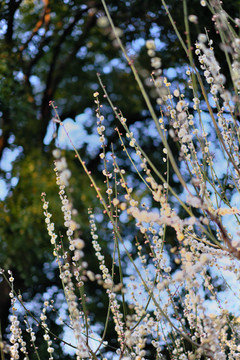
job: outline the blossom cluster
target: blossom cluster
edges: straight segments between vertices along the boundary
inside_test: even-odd
[[[106,134],[107,120],[98,90],[93,94],[96,107],[97,129],[100,145],[100,158],[103,164],[104,182],[98,187],[85,164],[80,160],[103,207],[101,217],[107,216],[107,227],[99,231],[94,210],[88,209],[91,242],[88,249],[95,253],[100,274],[96,274],[87,262],[84,250],[88,241],[81,239],[81,229],[74,217],[78,213],[68,192],[71,175],[66,158],[60,148],[53,151],[56,179],[63,217],[64,234],[57,234],[45,193],[42,194],[43,212],[55,259],[58,266],[69,315],[69,325],[74,334],[77,360],[104,358],[110,349],[116,354],[109,356],[125,360],[165,359],[165,355],[174,360],[231,360],[240,359],[240,319],[238,311],[234,309],[233,301],[239,302],[240,289],[238,284],[240,277],[240,213],[238,204],[240,183],[240,161],[239,148],[240,134],[237,117],[239,105],[240,73],[240,39],[228,22],[240,27],[240,20],[230,18],[223,10],[219,0],[200,0],[201,5],[210,7],[216,29],[222,37],[222,48],[227,55],[233,88],[226,89],[227,79],[223,73],[208,32],[198,34],[194,49],[188,48],[190,62],[182,71],[188,96],[179,84],[169,81],[157,52],[157,46],[152,38],[145,42],[152,73],[146,84],[151,84],[151,93],[156,99],[155,107],[159,113],[157,117],[136,70],[134,73],[157,129],[155,139],[159,135],[159,168],[153,163],[151,154],[146,154],[143,149],[133,126],[129,128],[127,119],[120,109],[114,107],[104,85],[102,89],[121,127],[125,130],[125,136],[116,128],[121,147],[135,172],[134,177],[124,167],[124,162],[117,160],[113,145],[109,151]],[[95,324],[99,346],[92,346],[89,334],[93,336],[92,321],[94,314],[88,314],[88,302],[93,301],[86,296],[87,280],[95,282],[107,296],[108,304],[105,328]],[[11,360],[19,359],[23,352],[24,360],[28,359],[27,349],[17,315],[16,303],[17,299],[24,305],[20,296],[16,297],[13,287],[14,277],[9,272],[11,306],[9,350]],[[48,326],[47,315],[50,302],[45,300],[38,325],[43,329],[49,360],[53,360],[55,348],[54,341]],[[102,15],[97,18],[99,28],[119,43],[120,39],[116,31],[110,30],[109,19]],[[104,339],[109,321],[113,323],[115,332],[112,336],[115,348],[110,346]],[[26,319],[26,328],[32,346],[35,350],[36,333]],[[192,24],[198,24],[198,17],[192,13],[188,18]],[[222,158],[220,166],[215,160],[214,151]],[[177,146],[178,156],[171,149],[172,142]],[[195,51],[198,64],[194,63],[191,51]],[[105,256],[110,248],[113,257]],[[119,272],[119,279],[116,283],[115,271]],[[174,184],[180,184],[176,191]],[[222,289],[228,290],[223,296]],[[172,171],[176,176],[171,179]]]

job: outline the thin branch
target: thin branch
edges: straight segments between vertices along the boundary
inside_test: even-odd
[[[233,256],[239,260],[240,260],[240,251],[233,247],[230,239],[227,232],[222,223],[219,217],[215,215],[206,209],[205,210],[211,220],[217,225],[222,236],[222,238],[225,244],[227,244],[227,248],[223,250],[229,251]]]

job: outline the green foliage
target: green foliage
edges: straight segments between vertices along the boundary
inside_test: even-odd
[[[0,36],[0,99],[1,121],[0,154],[4,160],[4,149],[21,147],[20,154],[14,163],[11,175],[18,178],[18,184],[10,189],[4,201],[0,205],[0,266],[11,269],[16,272],[19,286],[23,287],[26,297],[44,293],[45,289],[55,284],[59,286],[57,279],[49,280],[43,270],[43,264],[51,261],[49,239],[47,233],[42,230],[44,225],[40,198],[41,192],[46,192],[55,219],[62,219],[54,176],[51,151],[54,147],[54,140],[48,145],[43,142],[52,116],[48,101],[55,99],[61,119],[73,118],[92,107],[93,102],[92,93],[98,88],[96,72],[103,73],[102,79],[120,109],[127,118],[129,125],[136,129],[144,149],[161,171],[164,164],[157,154],[163,145],[156,139],[153,143],[148,113],[144,112],[143,100],[130,72],[129,66],[123,60],[122,55],[114,40],[110,27],[100,28],[96,20],[103,15],[101,1],[89,1],[84,4],[80,1],[41,1],[1,1],[0,20],[4,26]],[[124,32],[124,41],[141,72],[150,71],[149,60],[141,49],[141,41],[153,37],[160,37],[163,47],[160,53],[164,69],[185,65],[185,55],[171,26],[163,8],[158,1],[121,1],[113,0],[108,3],[115,24]],[[84,173],[80,171],[77,162],[71,165],[74,205],[79,210],[78,221],[81,225],[80,234],[90,241],[88,231],[87,208],[97,204]],[[192,44],[196,40],[198,32],[203,32],[205,27],[210,30],[213,38],[213,25],[199,5],[199,0],[188,1],[188,13],[198,15],[199,23],[191,29]],[[107,299],[96,286],[90,283],[87,292],[91,298],[90,311],[98,303],[100,308],[95,312],[99,318],[99,322],[103,323],[105,316],[101,311],[102,304],[106,305]],[[182,1],[169,0],[168,4],[180,33],[185,40],[182,16]],[[105,104],[109,130],[108,150],[113,142],[116,153],[120,155],[120,150],[116,144],[117,134],[112,130],[117,124],[116,119],[110,115],[111,109]],[[84,144],[80,151],[92,172],[97,173],[98,157],[94,158],[86,150],[88,145]],[[235,17],[239,11],[239,1],[226,2],[226,10]],[[108,224],[102,226],[102,243],[107,255],[109,251],[106,237]],[[92,250],[86,249],[86,260],[94,267]],[[177,75],[179,81],[187,81],[180,67]],[[33,277],[40,287],[28,289]],[[177,160],[178,151],[173,141],[170,145]],[[171,184],[178,191],[178,181],[171,180]],[[169,230],[169,243],[172,243],[173,231]],[[92,132],[92,125],[85,125],[88,133]],[[223,72],[228,73],[226,63],[223,62]],[[119,159],[124,163],[126,156],[121,154]],[[107,338],[113,342],[110,328]],[[133,230],[129,239],[133,241],[135,235]],[[139,52],[132,50],[134,46],[139,47]],[[217,50],[219,41],[214,38]],[[222,52],[218,51],[217,56],[222,57]],[[60,224],[59,232],[64,231]],[[101,186],[101,177],[97,182]]]

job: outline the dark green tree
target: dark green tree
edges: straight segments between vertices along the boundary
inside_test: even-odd
[[[63,121],[69,117],[74,119],[88,109],[93,109],[93,92],[99,88],[95,72],[102,72],[102,78],[112,98],[128,120],[128,124],[135,128],[146,152],[149,153],[158,167],[164,166],[159,161],[158,153],[159,141],[151,139],[151,131],[146,132],[149,126],[149,115],[134,80],[120,50],[117,46],[110,26],[102,27],[101,23],[104,13],[101,1],[97,0],[82,1],[74,0],[59,1],[3,0],[0,5],[0,23],[2,29],[0,33],[0,154],[3,164],[8,158],[8,151],[17,151],[18,155],[11,166],[11,170],[1,170],[1,176],[7,186],[7,193],[1,205],[0,230],[0,267],[13,269],[16,280],[16,287],[21,288],[27,299],[35,299],[54,285],[60,286],[56,276],[49,276],[43,266],[52,261],[48,235],[43,230],[44,222],[39,194],[46,192],[56,217],[61,219],[54,176],[51,152],[54,148],[54,140],[48,142],[44,141],[53,115],[48,103],[53,99],[58,106],[59,115]],[[123,32],[123,40],[139,70],[146,70],[150,73],[150,61],[142,44],[144,40],[160,36],[162,65],[164,71],[171,67],[178,68],[183,67],[186,62],[186,58],[163,7],[159,1],[150,0],[138,1],[112,0],[107,2],[115,24]],[[76,208],[81,210],[97,204],[84,173],[79,169],[79,165],[76,161],[71,165]],[[203,32],[205,27],[210,30],[214,43],[219,44],[208,10],[203,10],[198,0],[188,0],[188,14],[198,14],[198,24],[191,29],[192,44],[196,40],[198,32]],[[4,334],[8,323],[9,300],[7,284],[1,280],[0,285],[0,309],[1,329]],[[181,0],[169,0],[168,5],[181,35],[185,40],[185,30],[183,20],[183,8]],[[107,103],[105,103],[105,113],[109,122],[107,151],[110,151],[112,143],[116,143],[117,133],[113,130],[117,123]],[[88,152],[88,143],[83,143],[79,150],[91,171],[97,174],[98,154]],[[87,212],[80,211],[79,221],[82,235],[89,239]],[[235,16],[239,11],[239,0],[224,3],[226,11]],[[100,303],[105,301],[101,291],[89,285],[89,290],[94,304],[98,298]],[[92,133],[95,123],[93,111],[84,127],[88,135]],[[95,315],[103,322],[100,308]],[[177,80],[185,82],[185,78],[176,73]],[[91,262],[92,252],[89,248],[87,261]],[[109,251],[105,243],[105,252]],[[61,331],[56,328],[56,334]],[[124,156],[120,155],[124,163]],[[69,158],[73,157],[70,151]]]

